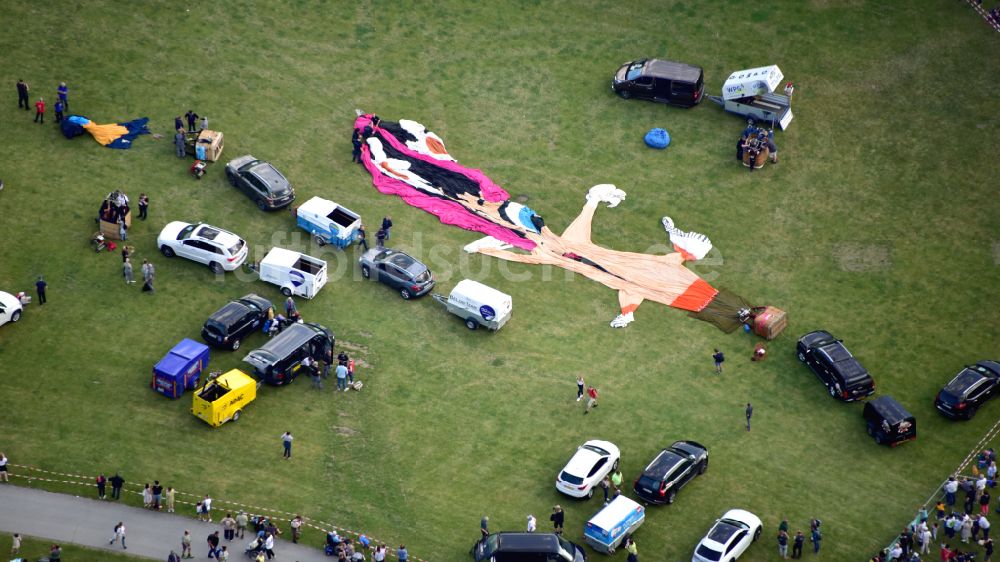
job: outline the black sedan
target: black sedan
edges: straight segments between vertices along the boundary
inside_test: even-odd
[[[868,372],[847,349],[842,342],[825,331],[815,331],[802,336],[797,342],[797,358],[808,366],[827,388],[830,396],[848,402],[860,399],[875,393],[875,383]]]
[[[936,396],[935,405],[939,412],[948,417],[956,419],[971,419],[979,408],[989,399],[1000,393],[1000,363],[993,361],[980,361],[975,365],[966,367],[955,376]]]
[[[230,161],[225,168],[227,178],[232,185],[245,193],[262,210],[275,210],[289,205],[295,198],[294,189],[284,175],[266,161],[260,160],[251,155],[245,155]]]
[[[657,504],[672,504],[679,490],[697,475],[704,474],[708,467],[708,450],[702,445],[693,441],[678,441],[663,450],[653,459],[634,483],[634,490],[638,497],[647,502]]]
[[[412,257],[400,251],[384,248],[374,248],[365,252],[359,259],[362,275],[365,279],[375,279],[398,290],[401,297],[407,299],[423,295],[432,290],[435,284],[435,280],[430,270],[424,264]]]
[[[239,348],[243,340],[256,329],[260,328],[267,318],[268,311],[272,306],[271,302],[255,294],[251,293],[227,304],[215,312],[208,318],[203,327],[201,333],[202,338],[210,345],[235,351]]]

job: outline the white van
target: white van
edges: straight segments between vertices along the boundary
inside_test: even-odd
[[[447,297],[433,293],[433,298],[445,305],[448,311],[464,319],[467,327],[472,330],[482,326],[494,331],[499,330],[510,318],[512,311],[512,300],[511,296],[473,280],[466,279],[459,282]]]
[[[278,285],[284,295],[289,296],[296,295],[312,299],[325,284],[327,280],[327,265],[325,261],[290,250],[275,247],[271,249],[259,264],[259,276],[261,280]]]

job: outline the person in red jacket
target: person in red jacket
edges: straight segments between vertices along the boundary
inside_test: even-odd
[[[44,123],[45,103],[43,99],[39,98],[35,105],[36,111],[36,115],[34,121],[37,122]]]
[[[593,386],[589,386],[587,390],[588,400],[584,414],[589,413],[590,409],[597,406],[598,393],[597,389]]]

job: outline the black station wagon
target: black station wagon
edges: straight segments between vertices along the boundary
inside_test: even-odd
[[[868,372],[847,349],[842,342],[825,331],[815,331],[802,336],[797,343],[797,358],[808,366],[827,388],[830,396],[843,401],[855,401],[875,393],[875,384]]]
[[[704,94],[704,73],[701,67],[677,62],[658,59],[643,59],[623,64],[615,73],[612,83],[612,90],[623,98],[627,99],[632,97],[660,102],[683,107],[691,107],[701,102]]]
[[[634,483],[634,490],[638,497],[647,502],[657,504],[672,504],[678,491],[697,475],[704,474],[708,466],[708,450],[702,445],[693,441],[677,441],[660,452],[649,464]]]
[[[935,405],[939,412],[948,417],[958,419],[971,419],[979,408],[989,399],[1000,393],[1000,363],[993,361],[981,361],[973,365],[967,366],[954,377],[936,396]]]
[[[242,341],[256,329],[260,328],[267,317],[267,311],[272,305],[270,301],[252,293],[227,304],[215,312],[208,318],[203,327],[201,333],[202,338],[210,345],[214,347],[236,350],[240,347]]]

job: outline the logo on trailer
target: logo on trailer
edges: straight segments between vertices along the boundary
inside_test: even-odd
[[[303,285],[305,281],[305,277],[301,272],[293,270],[289,272],[289,277],[291,282],[293,286],[298,287]]]
[[[487,305],[482,305],[479,310],[480,314],[484,320],[489,321],[495,319],[496,315],[495,310],[491,307]]]

